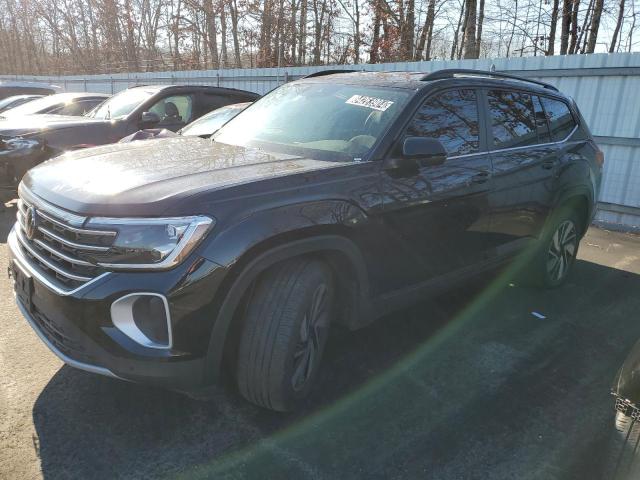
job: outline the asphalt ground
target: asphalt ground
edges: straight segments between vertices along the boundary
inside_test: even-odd
[[[219,479],[347,478],[496,479],[596,479],[612,427],[613,405],[608,389],[629,348],[640,338],[640,237],[592,228],[584,238],[574,272],[566,286],[545,292],[516,285],[502,274],[491,275],[385,318],[358,332],[336,331],[330,339],[318,385],[303,408],[294,414],[277,414],[252,406],[233,393],[221,394],[207,401],[192,400],[181,394],[101,377],[64,366],[41,342],[16,310],[8,278],[0,277],[0,479],[214,478]],[[7,263],[6,235],[16,211],[0,212],[0,266]]]

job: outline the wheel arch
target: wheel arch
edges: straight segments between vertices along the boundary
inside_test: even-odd
[[[305,255],[313,255],[322,258],[330,267],[337,283],[338,303],[338,323],[354,329],[360,326],[369,315],[369,283],[365,260],[356,244],[346,236],[333,229],[319,233],[316,228],[308,228],[271,237],[254,246],[241,257],[230,269],[213,302],[215,314],[215,320],[210,337],[205,367],[205,383],[215,382],[221,378],[225,365],[233,354],[233,348],[242,327],[239,309],[247,298],[248,292],[255,280],[263,273],[277,263]]]
[[[577,213],[582,221],[581,228],[581,234],[584,235],[589,226],[595,210],[595,205],[592,193],[585,187],[575,187],[564,191],[560,194],[556,204],[555,210],[556,212],[565,207],[569,207],[576,210]]]

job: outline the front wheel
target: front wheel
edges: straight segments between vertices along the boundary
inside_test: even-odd
[[[279,411],[286,411],[291,409],[308,394],[318,369],[328,334],[334,299],[334,285],[331,271],[324,262],[310,258],[297,258],[273,267],[259,278],[247,307],[238,351],[237,378],[239,390],[246,399],[260,406]]]

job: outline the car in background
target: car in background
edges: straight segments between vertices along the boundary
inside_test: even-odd
[[[184,136],[197,136],[203,138],[210,138],[219,128],[254,102],[246,102],[244,103],[234,104],[219,108],[205,115],[191,123],[175,133],[166,129],[152,129],[140,130],[121,139],[118,143],[125,143],[133,141],[164,138],[181,135]]]
[[[0,81],[0,100],[12,96],[25,94],[48,95],[59,93],[63,90],[60,87],[44,83],[36,82],[10,81]]]
[[[112,143],[141,129],[160,128],[176,131],[211,110],[230,104],[253,101],[260,96],[255,93],[241,90],[208,86],[153,85],[133,87],[120,92],[108,99],[88,114],[81,116],[39,115],[21,116],[0,122],[0,186],[17,186],[24,173],[32,167],[65,151]]]
[[[5,111],[0,114],[0,120],[4,120],[25,115],[43,114],[54,115],[79,116],[89,112],[110,97],[110,95],[97,93],[89,93],[82,92],[78,93],[62,93],[46,96]]]
[[[7,110],[17,107],[23,104],[43,97],[43,95],[14,95],[16,96],[11,96],[4,99],[0,100],[0,113]]]
[[[244,102],[230,105],[217,109],[207,114],[186,126],[178,132],[181,136],[198,136],[204,138],[210,137],[226,123],[248,107],[254,102]]]

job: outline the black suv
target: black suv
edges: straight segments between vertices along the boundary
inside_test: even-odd
[[[132,87],[111,97],[86,115],[79,116],[65,115],[47,115],[12,117],[0,122],[0,186],[16,186],[26,171],[36,165],[65,151],[112,143],[140,129],[151,128],[160,128],[177,131],[193,120],[212,110],[231,104],[256,100],[260,95],[247,91],[209,86],[156,85]]]
[[[525,252],[531,280],[548,287],[563,283],[574,261],[580,241],[593,216],[604,160],[574,102],[550,85],[487,72],[448,70],[431,73],[373,73],[317,74],[282,86],[250,106],[208,140],[192,136],[111,145],[69,153],[30,170],[21,182],[18,220],[8,239],[18,306],[39,336],[59,357],[72,366],[113,377],[189,390],[230,378],[248,400],[268,408],[287,411],[310,391],[332,323],[357,329],[381,316]]]

